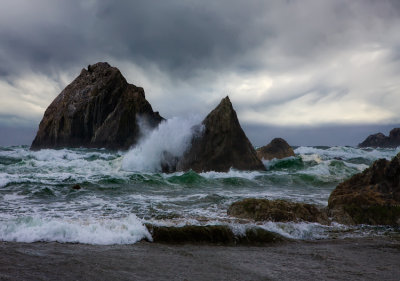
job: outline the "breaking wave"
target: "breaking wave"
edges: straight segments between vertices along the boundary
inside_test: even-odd
[[[200,118],[196,116],[193,116],[189,118],[181,118],[175,117],[162,122],[155,130],[151,131],[143,137],[139,144],[130,150],[124,157],[122,164],[122,168],[127,171],[148,172],[161,172],[163,163],[170,165],[174,164],[175,159],[180,158],[190,145],[194,132],[193,127],[200,123]]]

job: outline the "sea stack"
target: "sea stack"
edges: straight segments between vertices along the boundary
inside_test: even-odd
[[[256,150],[258,158],[260,159],[271,160],[275,158],[277,159],[281,159],[293,156],[295,156],[293,149],[289,145],[284,139],[280,138],[274,138],[268,145],[261,147]]]
[[[191,147],[184,154],[177,164],[177,171],[186,171],[191,169],[197,172],[213,171],[226,172],[231,168],[239,170],[265,170],[264,166],[258,158],[255,150],[242,129],[240,125],[235,111],[232,106],[230,99],[226,96],[220,103],[201,123],[193,137]]]
[[[400,153],[390,161],[383,159],[378,160],[373,163],[371,167],[345,181],[337,186],[329,197],[328,206],[330,214],[336,221],[345,224],[359,224],[382,225],[400,225]]]
[[[390,131],[389,136],[385,136],[384,134],[380,133],[374,134],[367,137],[363,142],[358,145],[360,147],[372,147],[377,148],[375,147],[388,148],[396,148],[396,147],[400,146],[400,128],[395,128]]]
[[[149,128],[155,128],[163,119],[158,112],[154,112],[150,104],[146,99],[143,88],[128,83],[119,70],[105,62],[100,62],[93,65],[89,65],[87,69],[82,69],[80,75],[59,94],[46,110],[43,118],[40,123],[38,132],[31,146],[32,151],[44,148],[82,147],[91,148],[127,149],[136,143],[140,135],[139,120]]]

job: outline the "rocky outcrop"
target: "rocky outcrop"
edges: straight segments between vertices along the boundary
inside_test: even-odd
[[[176,169],[179,171],[186,171],[191,169],[197,172],[212,171],[226,172],[231,168],[242,170],[265,170],[264,166],[257,156],[255,150],[240,126],[236,113],[228,97],[226,97],[220,103],[203,121],[202,124],[194,129],[196,132],[192,140],[192,144],[188,151],[185,152],[182,158],[178,161]]]
[[[151,105],[145,98],[145,94],[143,88],[129,84],[118,69],[106,63],[98,63],[93,65],[89,65],[87,69],[82,69],[80,75],[59,94],[47,109],[41,122],[36,136],[30,149],[73,147],[105,148],[112,149],[126,149],[137,142],[140,135],[139,121],[151,128],[156,127],[163,119],[157,112],[153,112]]]
[[[370,147],[395,148],[399,146],[400,146],[400,128],[395,128],[390,131],[390,132],[389,136],[385,136],[384,134],[380,133],[374,134],[367,137],[363,142],[358,145],[360,147]]]
[[[240,218],[251,219],[257,221],[291,222],[298,222],[302,221],[311,222],[317,222],[323,224],[329,224],[329,220],[326,212],[311,204],[289,202],[285,200],[273,200],[249,198],[232,203],[227,211],[228,215]]]
[[[394,225],[400,225],[400,153],[390,161],[383,159],[378,160],[373,163],[371,167],[345,181],[337,186],[329,197],[328,206],[330,214],[336,221],[346,224]]]
[[[289,145],[284,139],[280,138],[274,138],[268,145],[261,147],[256,150],[258,158],[260,159],[271,160],[275,158],[277,159],[281,159],[286,158],[291,156],[295,156],[293,149]]]

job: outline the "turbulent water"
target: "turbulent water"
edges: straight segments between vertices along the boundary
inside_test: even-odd
[[[25,242],[44,241],[74,242],[96,244],[134,243],[144,238],[152,239],[144,224],[149,223],[160,225],[199,225],[228,224],[238,235],[255,224],[227,216],[226,210],[232,202],[249,197],[290,200],[326,206],[329,195],[338,183],[368,167],[375,160],[381,158],[391,159],[400,149],[360,149],[349,147],[299,147],[295,149],[296,156],[281,160],[266,161],[267,172],[245,172],[232,170],[227,173],[208,172],[198,174],[194,172],[166,174],[159,172],[159,163],[153,161],[156,156],[147,143],[141,143],[135,151],[125,152],[85,149],[73,149],[30,151],[28,146],[0,147],[0,240]],[[363,235],[379,235],[387,233],[398,233],[398,229],[366,226],[348,227],[341,225],[324,226],[314,223],[281,223],[265,222],[257,225],[264,228],[294,239],[317,239]],[[71,187],[77,183],[83,188],[76,190]]]

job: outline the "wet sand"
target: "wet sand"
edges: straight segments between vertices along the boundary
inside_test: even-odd
[[[400,280],[400,238],[371,238],[317,241],[311,242],[284,242],[262,246],[177,245],[142,242],[132,245],[122,245],[102,246],[77,244],[0,242],[0,280]]]

